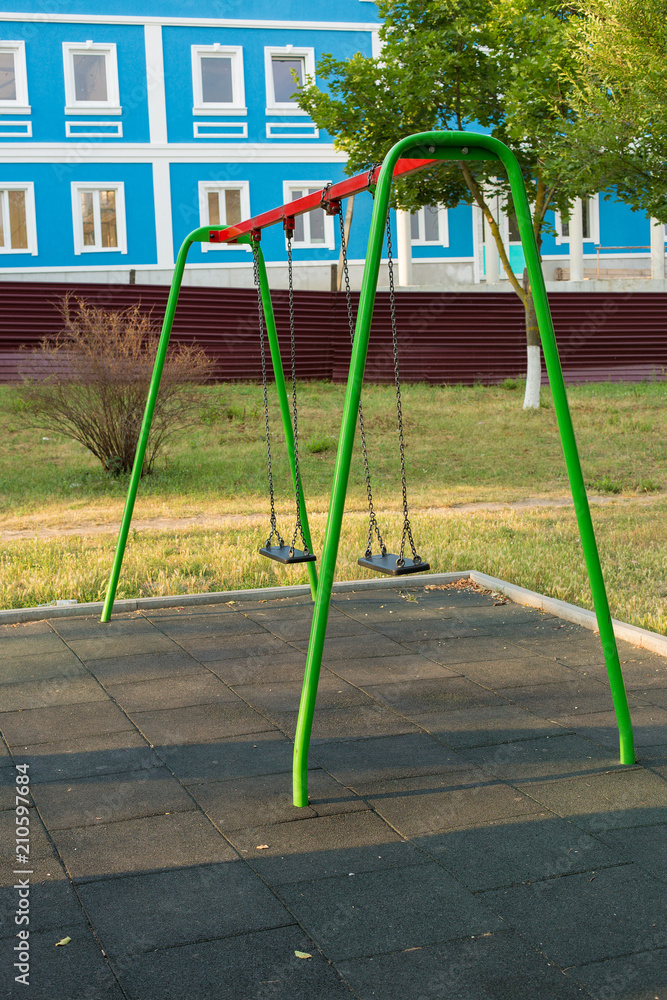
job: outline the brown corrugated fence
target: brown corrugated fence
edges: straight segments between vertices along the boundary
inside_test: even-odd
[[[514,294],[467,292],[400,292],[396,297],[400,336],[401,372],[405,380],[441,383],[495,383],[522,373],[526,364],[522,306]],[[667,295],[662,293],[583,293],[561,292],[550,295],[551,306],[565,376],[568,381],[633,380],[667,377]],[[19,379],[22,345],[35,346],[43,336],[59,330],[58,302],[67,291],[105,308],[123,308],[138,302],[161,322],[169,288],[151,285],[60,284],[47,282],[0,282],[0,383]],[[198,342],[217,362],[216,379],[223,381],[258,380],[260,369],[255,290],[188,286],[182,289],[174,325],[173,341]],[[295,296],[297,365],[298,378],[345,381],[351,348],[343,293],[296,291]],[[378,292],[366,376],[368,381],[387,382],[393,379],[389,298],[386,292]],[[288,364],[289,348],[287,292],[276,291],[273,298],[284,361]]]

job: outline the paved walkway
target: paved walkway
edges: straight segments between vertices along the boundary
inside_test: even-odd
[[[291,804],[291,749],[312,607],[304,597],[133,613],[106,625],[82,616],[1,628],[2,825],[3,879],[0,996],[48,1000],[524,1000],[667,1000],[667,660],[620,644],[639,745],[638,766],[621,768],[599,644],[592,632],[465,588],[345,592],[334,598],[311,755],[311,806],[298,811]],[[30,867],[16,863],[15,766],[30,764]],[[30,877],[29,988],[16,982],[18,883]]]

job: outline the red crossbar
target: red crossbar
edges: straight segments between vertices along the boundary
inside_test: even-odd
[[[210,231],[210,242],[228,243],[234,242],[237,237],[252,232],[259,233],[262,229],[282,222],[286,219],[309,212],[321,206],[323,197],[329,203],[363,192],[376,184],[381,167],[381,165],[284,205],[221,231],[214,230]],[[405,158],[399,160],[394,170],[394,178],[413,173],[439,161],[431,159],[411,159]]]

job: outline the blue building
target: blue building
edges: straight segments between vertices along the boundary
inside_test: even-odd
[[[20,10],[0,13],[0,276],[7,279],[168,283],[181,239],[199,224],[231,223],[266,210],[344,177],[344,158],[294,101],[294,79],[314,75],[317,62],[326,51],[339,58],[379,52],[377,9],[371,0],[341,0],[336,4],[288,0],[278,7],[267,0],[215,0],[107,1],[103,15],[94,0],[22,0]],[[488,279],[482,218],[465,205],[454,210],[426,209],[402,221],[408,235],[403,244],[402,284],[480,284]],[[614,203],[594,198],[582,207],[586,276],[592,267],[606,271],[611,262],[645,270],[649,265],[649,221]],[[339,252],[333,220],[318,211],[301,220],[293,241],[298,286],[328,289]],[[192,248],[188,281],[202,284],[248,285],[251,275],[247,250],[215,244]],[[370,217],[371,197],[356,198],[350,250],[353,280],[359,279]],[[547,239],[544,248],[547,271],[552,277],[568,278],[569,234],[556,218],[557,237]],[[264,252],[277,284],[285,283],[285,242],[277,226],[265,233]],[[514,267],[522,271],[521,250],[503,219]],[[411,245],[411,262],[405,259],[405,245]]]

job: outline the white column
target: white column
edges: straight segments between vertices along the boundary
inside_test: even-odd
[[[397,209],[396,216],[397,240],[398,270],[398,285],[404,287],[412,285],[413,281],[412,270],[411,220],[411,213]]]
[[[500,283],[499,260],[498,248],[487,221],[485,219],[485,266],[486,280],[487,284]]]
[[[583,215],[582,202],[581,198],[575,198],[572,204],[569,222],[569,248],[570,270],[570,281],[583,281],[584,277],[583,232]]]
[[[146,91],[149,121],[149,133],[151,146],[167,146],[167,121],[164,76],[162,29],[159,24],[146,24],[144,28],[147,78],[146,83]],[[173,236],[171,202],[170,169],[168,158],[156,157],[153,161],[154,212],[157,250],[157,263],[159,267],[170,268],[174,266]]]
[[[650,218],[650,245],[651,267],[651,278],[661,280],[665,278],[665,225],[654,218]]]

